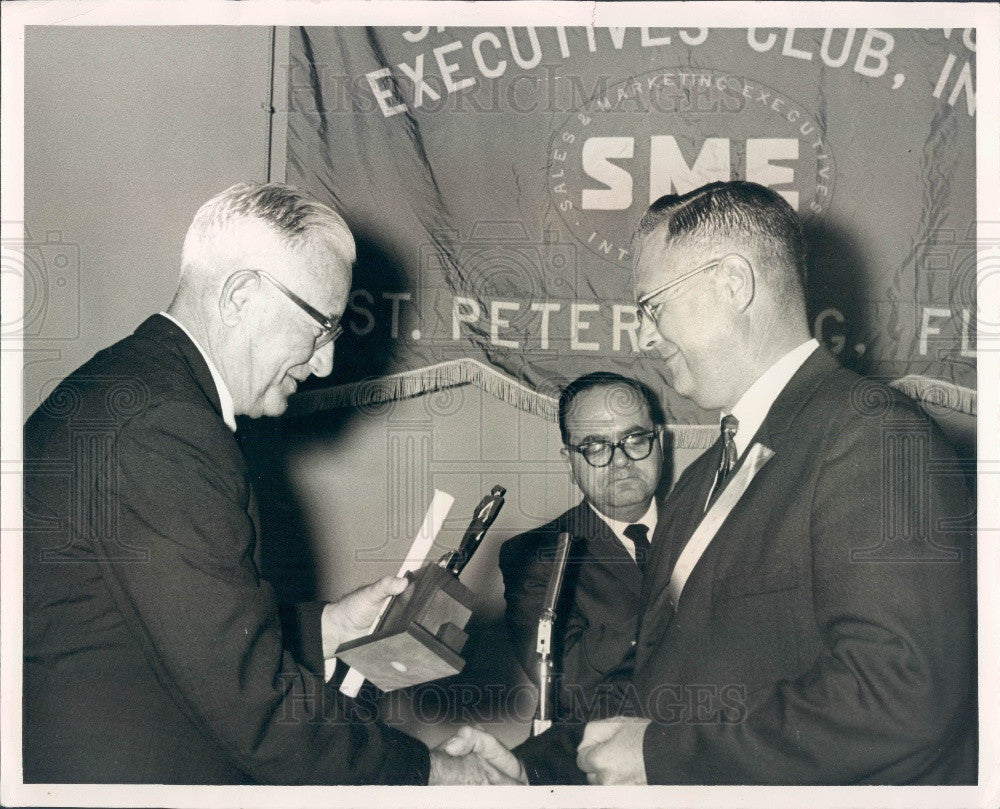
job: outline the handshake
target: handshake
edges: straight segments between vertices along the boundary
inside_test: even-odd
[[[454,735],[431,752],[430,784],[483,784],[506,785],[528,783],[523,763],[492,735],[478,727],[464,726]],[[588,723],[577,751],[576,763],[591,784],[646,784],[642,743],[648,720],[620,716]],[[405,578],[388,576],[361,588],[324,607],[321,623],[324,658],[332,659],[339,644],[366,634],[389,598],[402,592],[408,583]]]
[[[474,726],[464,726],[453,736],[431,751],[429,785],[477,784],[504,785],[527,785],[528,781],[522,762],[491,734]]]
[[[491,734],[475,726],[464,726],[453,736],[431,751],[429,785],[485,784],[496,785],[528,785],[524,764]],[[650,720],[619,716],[587,723],[577,751],[576,763],[590,784],[646,784],[646,777],[643,754],[643,737]],[[358,589],[324,608],[321,621],[324,658],[333,658],[340,643],[365,635],[389,598],[406,589],[407,579],[388,576],[374,583]]]
[[[500,785],[528,785],[524,764],[491,734],[477,727],[464,726],[453,736],[431,751],[429,785],[481,784]],[[577,751],[576,765],[585,773],[589,784],[647,784],[643,755],[643,737],[650,720],[628,717],[615,717],[588,723]]]

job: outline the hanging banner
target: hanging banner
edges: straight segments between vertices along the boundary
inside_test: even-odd
[[[805,225],[810,253],[808,299],[814,333],[846,365],[957,412],[975,413],[975,43],[973,30],[618,28],[293,28],[288,69],[287,180],[341,209],[357,238],[359,256],[333,377],[296,398],[292,412],[388,400],[470,381],[520,407],[552,417],[559,387],[582,373],[606,369],[640,377],[663,395],[670,421],[687,425],[715,419],[672,391],[661,362],[638,351],[636,311],[631,286],[631,234],[646,206],[662,194],[686,192],[709,181],[742,178],[773,187],[798,211]]]

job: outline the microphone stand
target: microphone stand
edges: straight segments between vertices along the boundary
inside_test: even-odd
[[[554,715],[554,663],[551,652],[551,639],[553,623],[556,617],[555,607],[558,600],[568,556],[571,539],[569,532],[562,532],[558,538],[554,565],[550,575],[542,610],[540,614],[536,640],[536,654],[538,655],[539,697],[536,715],[532,725],[532,737],[541,734],[551,726]]]

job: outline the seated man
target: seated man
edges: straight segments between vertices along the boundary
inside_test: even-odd
[[[559,533],[568,531],[573,538],[553,635],[553,647],[559,679],[558,708],[559,715],[593,716],[602,701],[614,700],[612,686],[596,695],[595,685],[616,666],[627,676],[635,634],[642,574],[657,516],[656,493],[663,465],[661,438],[663,415],[655,396],[639,382],[613,373],[593,373],[575,380],[564,389],[559,400],[559,426],[572,477],[585,499],[551,522],[508,540],[500,550],[500,565],[505,583],[506,623],[517,657],[533,680],[537,679],[535,651],[536,632]]]

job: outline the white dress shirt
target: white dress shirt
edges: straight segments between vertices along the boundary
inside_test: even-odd
[[[630,524],[644,524],[648,530],[647,537],[651,542],[658,516],[656,501],[653,497],[645,514],[634,523],[620,521],[612,519],[604,514],[587,501],[590,507],[607,525],[632,558],[636,559],[635,545],[632,540],[625,536],[624,531]]]
[[[797,371],[820,345],[814,337],[787,353],[778,360],[750,386],[732,409],[731,414],[737,418],[739,424],[734,440],[740,458],[748,448],[751,440],[763,422],[776,399]],[[720,418],[724,417],[727,413],[721,413]]]
[[[216,367],[209,356],[199,343],[183,324],[167,312],[160,312],[159,314],[174,323],[183,331],[199,350],[208,367],[219,397],[222,414],[225,422],[231,431],[235,432],[237,428],[235,420],[234,403],[231,395]]]

